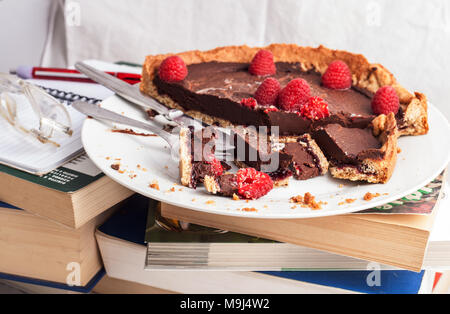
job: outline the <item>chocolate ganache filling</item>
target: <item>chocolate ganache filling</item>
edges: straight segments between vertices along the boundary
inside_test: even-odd
[[[382,145],[380,141],[374,136],[373,136],[371,128],[361,129],[349,129],[337,124],[331,124],[326,126],[320,127],[313,132],[312,136],[321,148],[328,160],[336,166],[350,165],[357,166],[366,158],[379,159],[383,157],[382,152],[379,150]]]
[[[230,121],[233,125],[278,126],[281,135],[301,135],[319,126],[334,123],[353,128],[365,128],[372,120],[374,116],[371,110],[371,97],[353,88],[346,90],[332,90],[321,86],[321,74],[313,71],[304,72],[301,68],[300,63],[292,63],[280,62],[276,63],[277,73],[272,76],[278,80],[283,88],[293,79],[302,78],[309,83],[312,96],[318,96],[322,98],[328,103],[330,117],[317,121],[313,121],[303,118],[294,112],[266,110],[266,108],[251,109],[240,104],[241,100],[245,98],[253,97],[258,87],[267,77],[252,76],[248,71],[249,64],[245,63],[209,62],[188,65],[188,75],[183,81],[172,83],[165,82],[155,75],[154,82],[160,94],[166,94],[186,110],[195,110],[207,115]]]

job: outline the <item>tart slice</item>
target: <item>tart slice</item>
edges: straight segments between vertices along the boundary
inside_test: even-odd
[[[224,170],[228,170],[229,166],[216,159],[214,155],[215,151],[215,140],[217,136],[214,127],[209,127],[195,132],[192,126],[188,128],[181,128],[179,136],[180,140],[179,155],[179,166],[181,182],[183,185],[192,188],[196,188],[198,184],[203,182],[205,176],[211,176],[216,177],[221,175]]]
[[[272,190],[274,186],[273,182],[269,175],[251,168],[241,168],[235,173],[226,173],[222,175],[214,177],[215,176],[205,176],[204,183],[206,190],[210,193],[230,197],[232,197],[237,200],[240,199],[244,199],[253,200],[258,199],[264,196]]]
[[[276,186],[288,185],[289,179],[292,175],[299,180],[306,180],[324,174],[328,171],[328,163],[323,153],[316,143],[309,134],[298,136],[276,138],[268,135],[267,132],[257,132],[255,128],[251,127],[238,127],[233,129],[233,134],[234,144],[236,148],[235,162],[238,167],[251,167],[269,174],[274,182]]]
[[[330,164],[330,172],[333,177],[341,179],[347,179],[353,181],[366,181],[372,183],[386,183],[390,178],[392,174],[396,163],[397,155],[397,143],[398,131],[395,118],[393,112],[387,116],[381,115],[374,119],[369,127],[365,129],[352,129],[343,127],[338,124],[331,124],[315,129],[312,135],[315,140],[322,149]]]

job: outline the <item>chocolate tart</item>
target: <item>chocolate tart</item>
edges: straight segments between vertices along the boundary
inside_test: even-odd
[[[208,51],[191,51],[178,54],[187,65],[189,74],[182,82],[168,83],[158,79],[157,70],[162,61],[171,54],[148,56],[143,67],[143,80],[140,87],[142,92],[153,97],[170,107],[180,109],[194,117],[203,119],[208,124],[226,126],[235,125],[280,126],[280,135],[299,135],[307,133],[321,125],[332,124],[339,124],[346,127],[359,128],[366,128],[375,117],[372,113],[370,107],[371,98],[381,86],[392,85],[400,98],[400,110],[396,117],[400,135],[419,135],[428,133],[427,102],[425,95],[418,93],[411,94],[397,82],[392,74],[381,65],[369,63],[364,56],[343,51],[331,50],[322,46],[315,48],[283,44],[274,44],[263,48],[252,48],[245,46],[234,46],[218,48]],[[277,69],[276,77],[283,87],[292,78],[302,77],[310,83],[312,95],[324,98],[329,105],[330,117],[314,122],[303,118],[295,113],[282,111],[261,107],[250,109],[240,105],[240,100],[253,95],[259,85],[265,77],[251,76],[246,69],[254,56],[259,49],[266,49],[273,53]],[[326,70],[329,64],[338,59],[346,62],[352,71],[353,86],[350,90],[338,91],[327,89],[320,85],[320,77]]]
[[[390,178],[392,174],[396,163],[397,155],[397,145],[398,131],[394,114],[392,112],[389,116],[381,115],[374,119],[368,128],[362,129],[351,129],[343,127],[338,124],[330,124],[325,126],[319,127],[312,132],[312,136],[322,149],[330,164],[330,172],[333,177],[341,179],[345,179],[353,181],[366,181],[372,183],[386,183]]]
[[[215,129],[212,127],[207,127],[202,130],[196,131],[191,127],[187,128],[181,128],[179,135],[180,142],[179,153],[179,167],[181,182],[183,185],[191,188],[196,188],[198,184],[203,182],[205,176],[215,176],[216,172],[210,159],[214,158],[215,148],[215,140],[217,136]],[[229,166],[222,162],[223,167],[228,170]]]
[[[231,197],[237,197],[238,191],[239,190],[237,181],[236,174],[228,173],[218,177],[210,176],[205,176],[204,180],[204,184],[205,188],[209,193],[214,194],[218,194],[222,196]]]
[[[324,174],[328,171],[328,164],[327,160],[319,147],[309,134],[305,134],[300,136],[282,137],[272,137],[266,132],[259,132],[253,127],[237,127],[232,130],[234,145],[236,147],[235,158],[236,165],[241,168],[247,167],[251,167],[269,174],[274,182],[276,186],[288,185],[289,179],[292,175],[299,180],[306,180]]]

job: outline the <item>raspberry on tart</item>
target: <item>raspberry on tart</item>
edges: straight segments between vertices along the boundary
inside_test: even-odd
[[[266,78],[258,88],[256,91],[254,96],[258,103],[259,104],[263,106],[275,106],[279,93],[281,89],[280,83],[274,78]]]
[[[322,77],[322,84],[327,88],[339,90],[343,90],[351,88],[352,84],[352,74],[347,64],[340,60],[336,60],[329,65],[327,70]]]
[[[372,100],[372,109],[374,113],[378,115],[383,114],[387,115],[387,114],[391,113],[398,114],[400,104],[398,95],[394,88],[390,86],[385,86],[380,88],[374,96]]]
[[[290,81],[280,92],[278,98],[278,106],[282,109],[286,111],[299,111],[302,106],[309,100],[311,93],[310,86],[304,79],[298,78]]]
[[[308,101],[300,108],[300,115],[305,118],[312,120],[320,120],[326,118],[330,116],[328,108],[328,105],[322,98],[318,97],[310,97]]]
[[[172,56],[165,59],[161,64],[159,68],[159,77],[163,80],[167,82],[176,82],[184,80],[188,73],[186,65],[182,59],[178,56]]]
[[[257,53],[254,57],[248,69],[249,72],[253,75],[259,76],[263,76],[272,75],[276,73],[276,67],[274,61],[272,52],[271,52],[267,50],[261,50],[257,52]]]
[[[255,109],[258,103],[257,102],[255,98],[249,97],[251,98],[246,98],[241,100],[241,102],[240,102],[242,106],[252,109]]]

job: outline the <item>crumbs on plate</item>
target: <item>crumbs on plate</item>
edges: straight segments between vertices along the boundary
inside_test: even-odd
[[[150,188],[155,189],[159,191],[160,189],[159,184],[157,180],[153,180],[155,181],[152,181],[151,185],[150,183],[149,186]]]
[[[139,164],[137,165],[137,169],[138,169],[145,172],[147,171],[147,169],[143,167]]]
[[[256,212],[259,211],[255,208],[242,208],[241,211],[250,212]]]
[[[300,205],[303,208],[309,208],[315,210],[317,210],[322,209],[322,205],[326,204],[325,203],[320,201],[320,202],[315,201],[315,196],[314,196],[308,192],[303,195],[302,197],[301,195],[295,196],[290,199],[290,202],[293,203]]]
[[[369,192],[365,194],[363,198],[365,201],[369,201],[376,197],[378,197],[382,195],[379,193],[373,194]]]

